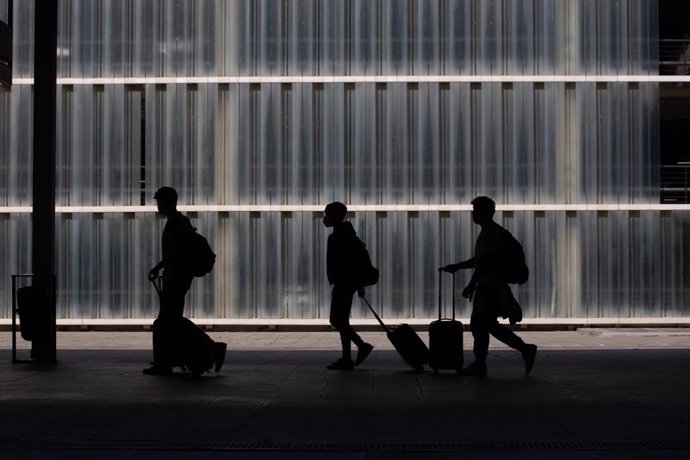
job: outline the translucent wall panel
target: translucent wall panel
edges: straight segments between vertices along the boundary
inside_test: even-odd
[[[14,85],[11,90],[5,87],[0,87],[0,170],[2,174],[0,182],[0,206],[26,206],[31,204],[31,162],[33,145],[32,136],[32,88],[28,86],[20,86]]]
[[[61,206],[152,204],[151,195],[160,184],[173,184],[180,190],[183,204],[320,204],[336,199],[352,204],[467,204],[476,194],[489,194],[502,204],[611,204],[658,203],[655,164],[657,84],[471,83],[363,83],[355,84],[63,85],[59,86],[58,197]],[[519,290],[531,317],[616,317],[682,314],[687,262],[682,254],[683,221],[679,215],[608,213],[515,213],[500,217],[532,246],[533,280]],[[198,281],[190,297],[189,314],[199,317],[260,318],[326,318],[328,290],[323,273],[324,232],[318,215],[307,213],[232,213],[198,214],[200,230],[212,237],[220,259],[214,277]],[[150,215],[61,213],[58,229],[61,316],[73,318],[123,318],[152,316],[156,303],[144,274],[158,257],[161,222]],[[433,317],[436,300],[435,266],[469,255],[476,232],[466,216],[434,213],[357,214],[355,221],[383,267],[382,282],[372,293],[389,317]],[[4,194],[7,205],[26,204],[28,169],[24,153],[30,149],[30,133],[20,121],[30,116],[30,86],[18,85],[3,94],[4,110],[13,110],[12,126],[21,126],[3,139],[11,144]],[[654,281],[663,268],[668,274]]]
[[[0,0],[0,21],[7,23],[9,22],[8,14],[9,8],[9,1],[11,0]]]
[[[687,316],[688,248],[681,243],[687,239],[690,221],[686,214],[652,211],[562,212],[501,212],[495,218],[514,233],[524,245],[531,274],[529,282],[514,289],[529,318],[610,318]],[[321,213],[302,212],[192,213],[192,221],[210,240],[219,255],[215,271],[207,277],[195,280],[187,305],[187,314],[200,318],[280,318],[307,319],[328,317],[329,289],[325,275],[325,244],[329,230],[322,226]],[[145,275],[159,254],[159,242],[164,220],[152,214],[62,214],[58,221],[60,291],[59,308],[60,318],[151,318],[157,313],[157,298]],[[380,284],[368,289],[371,298],[388,318],[431,318],[437,314],[437,266],[471,257],[478,230],[468,212],[358,212],[350,216],[360,236],[367,242],[374,263],[382,270]],[[23,269],[8,262],[28,257],[28,216],[1,219],[5,247],[13,247],[3,265],[5,273]],[[458,296],[458,315],[469,316],[471,305]],[[458,291],[467,283],[471,272],[458,272],[456,280]],[[353,317],[367,317],[366,309],[356,302]],[[446,278],[443,295],[450,301],[450,277]]]
[[[85,213],[73,207],[151,205],[153,192],[163,184],[177,187],[184,205],[323,205],[335,199],[357,205],[421,205],[468,204],[475,195],[488,194],[500,204],[658,204],[658,83],[616,82],[615,75],[645,75],[657,72],[657,1],[543,0],[353,1],[166,1],[60,1],[59,75],[77,79],[58,84],[57,205],[72,207],[57,216],[59,315],[64,318],[152,318],[158,303],[145,273],[160,255],[160,235],[165,221],[151,213],[112,211]],[[524,242],[532,272],[530,283],[516,289],[529,318],[688,316],[687,213],[651,211],[503,212],[496,217]],[[208,212],[190,215],[195,225],[211,240],[219,259],[212,275],[196,281],[188,298],[187,314],[197,318],[328,318],[329,287],[324,274],[326,232],[319,212]],[[370,293],[387,317],[429,318],[436,315],[437,266],[470,256],[477,231],[467,213],[427,212],[361,212],[350,215],[381,271],[381,282]],[[0,292],[8,299],[9,274],[28,270],[30,215],[10,208],[31,205],[32,89],[28,80],[0,91],[0,249],[6,256],[0,270]],[[33,2],[15,2],[15,78],[32,76]],[[306,82],[279,76],[349,76],[400,76],[400,81]],[[502,83],[483,78],[475,82],[412,81],[417,76],[504,76]],[[602,75],[603,81],[569,81],[565,76]],[[209,77],[193,83],[156,77]],[[258,76],[253,82],[232,82],[232,76]],[[0,303],[1,316],[9,317],[9,304]],[[358,304],[352,315],[362,317],[367,312]],[[463,302],[459,314],[467,317],[470,306]],[[125,77],[121,80],[88,80],[103,77]],[[461,289],[467,273],[456,280]]]
[[[162,184],[175,184],[186,204],[324,204],[336,198],[352,204],[442,204],[467,203],[478,194],[488,194],[502,204],[658,203],[658,118],[657,113],[658,85],[654,83],[307,83],[111,85],[60,85],[58,103],[58,205],[150,205],[153,192]],[[17,85],[12,90],[19,100],[28,99],[27,85]],[[25,136],[11,134],[18,148],[29,148]],[[18,107],[18,117],[27,109]]]
[[[270,0],[195,0],[175,1],[65,0],[60,2],[59,77],[123,77],[275,75],[499,75],[654,74],[658,71],[657,47],[648,40],[657,32],[657,0],[604,1],[600,0],[447,0],[436,2],[417,0],[363,0],[341,1],[307,0],[285,2]],[[19,31],[15,46],[16,77],[31,76],[32,66],[31,47],[33,2],[15,1],[15,23]]]
[[[16,214],[0,213],[0,250],[2,255],[0,259],[0,301],[0,318],[11,318],[11,274],[30,273],[31,249],[31,216],[27,214]]]

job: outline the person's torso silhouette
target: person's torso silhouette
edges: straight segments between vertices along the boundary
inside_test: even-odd
[[[475,245],[476,273],[475,282],[480,285],[495,285],[506,284],[502,271],[502,262],[505,258],[505,238],[506,230],[496,222],[492,221],[482,226]]]
[[[342,221],[333,226],[333,232],[329,235],[327,245],[327,277],[330,284],[357,288],[356,282],[353,278],[356,269],[354,257],[356,253],[356,245],[362,245],[351,223],[346,221]]]
[[[189,265],[185,259],[191,237],[195,230],[188,218],[178,211],[176,211],[167,217],[166,224],[163,231],[161,241],[162,252],[164,264],[163,269],[163,276],[164,282],[172,280],[176,280],[180,281],[193,278],[189,270]]]

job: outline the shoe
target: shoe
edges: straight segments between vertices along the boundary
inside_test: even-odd
[[[522,356],[525,363],[525,375],[528,375],[532,369],[534,365],[537,351],[537,346],[533,344],[527,344],[525,351],[522,352]]]
[[[487,376],[487,367],[485,363],[480,363],[474,362],[463,369],[456,372],[460,376],[483,377]]]
[[[351,359],[347,360],[342,358],[340,359],[339,359],[333,363],[327,366],[327,369],[332,370],[353,370],[354,368],[354,363]]]
[[[172,367],[160,365],[154,365],[142,370],[143,374],[150,375],[168,375],[173,374]]]
[[[215,367],[215,372],[218,373],[222,367],[224,363],[225,358],[227,349],[227,344],[223,342],[215,342],[213,345],[213,352]]]
[[[201,368],[197,367],[193,367],[191,368],[190,368],[193,378],[197,379],[201,377],[201,375],[202,375],[210,369]]]
[[[371,344],[367,343],[364,343],[358,350],[357,356],[354,365],[357,366],[361,364],[369,355],[374,348]]]

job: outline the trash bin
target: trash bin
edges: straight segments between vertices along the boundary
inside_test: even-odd
[[[21,337],[25,340],[29,341],[40,340],[42,336],[48,336],[50,333],[50,322],[51,318],[50,305],[50,296],[45,287],[37,286],[28,286],[17,289],[17,311],[19,318]]]
[[[16,321],[18,316],[20,334],[23,339],[31,342],[31,356],[32,361],[51,362],[56,362],[56,335],[55,312],[55,290],[56,284],[55,276],[41,276],[30,274],[12,276],[13,306],[12,341],[12,362],[26,362],[17,359],[17,352],[16,339],[17,325]],[[28,286],[18,287],[18,282],[22,279],[28,280],[34,283]]]

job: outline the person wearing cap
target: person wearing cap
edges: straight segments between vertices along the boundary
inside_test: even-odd
[[[149,271],[149,279],[153,280],[157,278],[161,269],[163,270],[163,284],[160,317],[178,317],[183,316],[186,292],[190,289],[194,275],[190,273],[184,260],[184,256],[190,236],[195,230],[188,218],[177,210],[178,195],[175,189],[171,187],[160,187],[154,195],[159,212],[166,217],[166,223],[162,235],[161,247],[162,251],[162,260]]]
[[[481,227],[475,246],[475,254],[472,258],[456,264],[450,264],[438,269],[451,273],[460,269],[473,268],[474,271],[470,281],[461,294],[473,302],[470,327],[474,340],[473,352],[476,360],[458,373],[459,375],[481,377],[487,374],[487,360],[490,334],[512,348],[521,352],[525,365],[525,375],[529,374],[534,364],[537,350],[537,345],[527,344],[510,329],[498,322],[497,318],[515,306],[519,307],[504,277],[502,264],[505,258],[508,232],[492,219],[495,213],[495,203],[490,197],[480,196],[471,201],[473,207],[472,216],[473,222]]]
[[[352,224],[344,220],[347,213],[347,207],[342,203],[336,201],[326,205],[323,223],[326,227],[333,228],[333,232],[329,235],[327,245],[327,276],[329,283],[333,285],[331,301],[330,323],[340,334],[342,353],[342,357],[326,367],[331,370],[351,370],[365,360],[373,349],[372,345],[363,341],[350,324],[349,320],[352,304],[352,299],[355,292],[359,292],[360,296],[364,296],[364,288],[354,279],[358,269],[357,262],[353,257],[356,252],[355,245],[364,245],[357,236]],[[351,343],[355,344],[358,348],[356,360],[352,361],[351,352]]]
[[[148,275],[149,280],[154,281],[159,277],[159,272],[163,269],[162,282],[162,288],[160,294],[160,311],[153,328],[153,347],[154,361],[152,367],[142,370],[146,374],[153,375],[170,374],[175,360],[171,350],[174,348],[170,342],[169,331],[176,330],[173,326],[183,317],[186,295],[191,286],[194,276],[190,271],[185,257],[192,234],[196,231],[187,217],[177,210],[178,194],[174,188],[166,186],[158,189],[154,195],[159,212],[167,219],[162,235],[162,260],[151,269]],[[215,342],[206,336],[214,355],[216,373],[220,370],[224,360],[227,344],[220,342]]]

